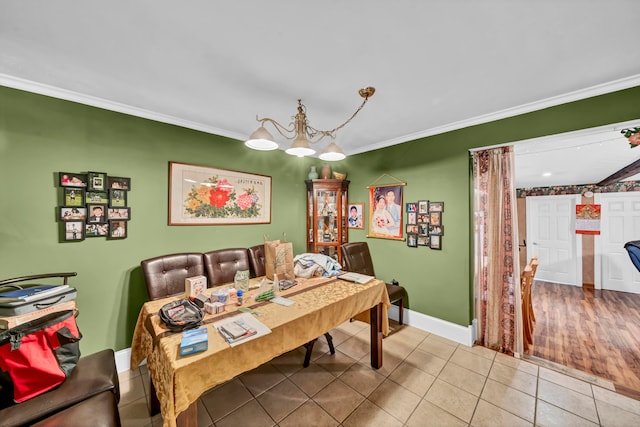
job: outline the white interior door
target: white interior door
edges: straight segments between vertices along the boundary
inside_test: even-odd
[[[575,205],[580,202],[580,195],[560,195],[558,196],[532,196],[526,198],[527,257],[527,262],[534,256],[538,256],[539,265],[534,279],[577,286],[582,286],[581,239],[578,239],[575,233]]]
[[[601,205],[601,234],[595,238],[594,247],[595,266],[594,271],[594,285],[596,289],[603,289],[635,293],[640,293],[640,274],[631,261],[624,247],[625,243],[632,240],[640,240],[640,193],[635,192],[627,193],[595,193],[594,202]]]

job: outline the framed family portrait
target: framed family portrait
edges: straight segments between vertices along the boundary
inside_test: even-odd
[[[87,188],[87,174],[80,174],[65,172],[59,172],[59,185],[62,187],[76,187]]]
[[[444,202],[429,202],[428,205],[429,212],[443,212],[444,210]]]
[[[107,174],[103,172],[88,172],[88,189],[94,191],[106,191],[107,187]]]
[[[169,225],[212,225],[235,224],[263,224],[271,222],[271,177],[212,167],[174,162],[169,162],[169,210],[168,221]]]
[[[400,185],[391,185],[369,186],[369,233],[368,237],[402,240],[404,231],[403,222],[403,188],[404,184]]]
[[[61,221],[84,221],[86,218],[86,207],[60,207],[60,217],[59,217]]]
[[[408,213],[413,212],[417,212],[417,203],[413,202],[408,202],[410,203],[406,203],[406,210]]]
[[[364,222],[363,218],[364,208],[364,203],[350,203],[348,206],[348,228],[359,229],[364,229]]]
[[[95,191],[87,191],[86,194],[86,202],[89,203],[98,203],[107,204],[109,201],[109,195],[107,192],[99,191],[101,192]]]
[[[106,223],[107,219],[106,220],[106,215],[107,205],[103,204],[87,204],[88,219],[87,220],[88,223]]]
[[[430,237],[428,236],[422,235],[418,235],[417,240],[417,244],[418,246],[422,246],[429,247],[430,245]]]
[[[418,235],[413,233],[409,233],[408,232],[406,242],[407,240],[407,246],[416,248],[418,245]]]
[[[429,247],[432,249],[441,250],[442,249],[441,242],[441,236],[435,235],[431,235],[433,236],[429,236],[430,242],[430,243]]]
[[[426,214],[428,213],[429,203],[427,200],[421,200],[423,201],[418,201],[418,214]]]

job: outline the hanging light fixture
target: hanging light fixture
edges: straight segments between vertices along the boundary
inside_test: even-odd
[[[279,145],[265,127],[265,123],[269,123],[285,138],[292,141],[291,146],[285,150],[286,153],[300,157],[313,155],[316,151],[310,146],[329,136],[331,141],[319,156],[321,160],[332,161],[342,160],[346,157],[343,151],[335,142],[335,133],[351,121],[360,111],[375,92],[375,87],[367,87],[359,90],[359,94],[364,99],[362,103],[346,121],[332,130],[318,130],[309,125],[306,114],[306,106],[298,99],[297,114],[292,117],[293,121],[287,128],[271,118],[255,118],[260,124],[259,129],[255,130],[244,144],[248,147],[257,150],[265,151],[277,149]]]

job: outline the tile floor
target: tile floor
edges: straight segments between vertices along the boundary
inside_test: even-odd
[[[311,365],[306,369],[302,367],[304,352],[302,348],[292,351],[211,390],[200,398],[198,404],[199,426],[437,426],[640,426],[640,402],[615,393],[609,383],[601,380],[585,381],[550,368],[500,354],[482,347],[470,348],[411,327],[392,324],[392,332],[383,342],[383,368],[374,371],[369,364],[369,333],[367,324],[355,321],[345,323],[331,332],[337,352],[331,356],[323,337],[316,342]],[[119,406],[123,427],[162,426],[161,415],[150,418],[148,414],[148,374],[144,366],[138,370],[120,373],[122,396]]]

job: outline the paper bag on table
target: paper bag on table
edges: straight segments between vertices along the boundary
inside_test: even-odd
[[[276,273],[279,280],[295,278],[294,272],[293,249],[291,242],[285,242],[281,240],[275,240],[273,241],[265,241],[265,263],[266,277],[272,281]]]

